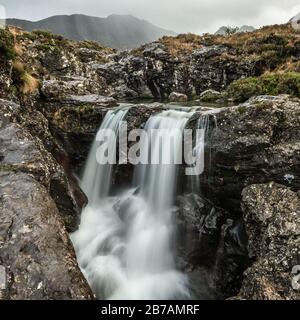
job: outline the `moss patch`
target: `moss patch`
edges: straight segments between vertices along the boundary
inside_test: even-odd
[[[257,95],[269,95],[288,94],[296,97],[300,97],[300,73],[296,72],[277,72],[273,73],[266,73],[259,77],[251,77],[238,80],[230,84],[226,91],[228,97],[232,99],[237,102],[243,102],[247,100],[251,97]]]
[[[8,30],[0,29],[0,55],[4,56],[6,59],[10,60],[14,60],[17,56],[16,50],[14,48],[14,38],[13,36]]]

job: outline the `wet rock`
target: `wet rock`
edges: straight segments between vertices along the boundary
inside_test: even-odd
[[[23,172],[29,174],[46,187],[57,205],[69,231],[73,231],[77,228],[79,220],[79,214],[86,201],[81,191],[64,169],[56,160],[54,157],[45,147],[42,140],[36,135],[41,129],[42,123],[34,123],[28,115],[26,109],[14,103],[3,100],[0,100],[0,107],[1,111],[0,118],[0,130],[1,134],[0,143],[0,171]],[[45,136],[41,135],[41,139],[47,137],[51,142],[53,138],[51,135],[47,136],[45,131],[44,132]]]
[[[50,172],[54,171],[55,165],[50,156],[43,147],[41,143],[37,145],[32,136],[19,125],[14,123],[10,123],[5,116],[1,116],[2,121],[0,129],[1,133],[1,142],[0,146],[1,162],[2,168],[11,168],[15,170],[21,170],[31,174],[40,182],[46,185],[49,183],[51,174]]]
[[[125,73],[124,73],[122,65],[117,62],[107,62],[109,63],[101,64],[95,64],[94,63],[93,68],[97,73],[99,75],[105,79],[108,85],[111,84],[116,81],[125,77]]]
[[[63,102],[76,105],[81,105],[92,104],[97,106],[108,107],[106,108],[117,106],[117,102],[114,98],[92,94],[90,95],[71,95],[67,96],[65,100],[61,101]]]
[[[248,239],[248,246],[250,258],[254,261],[251,267],[246,270],[241,290],[239,294],[238,298],[243,299],[267,300],[296,299],[300,298],[299,290],[293,289],[292,284],[293,278],[296,274],[292,274],[293,267],[300,264],[300,199],[299,194],[295,193],[285,186],[274,183],[269,184],[251,185],[243,190],[242,206]]]
[[[60,72],[70,67],[70,62],[67,55],[64,51],[65,50],[50,50],[52,51],[48,51],[48,54],[44,56],[43,60],[42,61],[42,65],[51,73],[55,73]]]
[[[172,102],[182,102],[184,103],[188,101],[188,99],[187,95],[175,92],[172,92],[169,96],[169,101]]]
[[[49,121],[51,123],[55,113],[60,111],[59,110],[63,108],[65,109],[69,109],[72,114],[72,109],[88,107],[92,108],[95,107],[96,109],[100,107],[105,108],[109,108],[117,106],[117,102],[114,98],[110,97],[102,96],[94,94],[76,95],[65,95],[63,91],[59,99],[43,103],[39,106],[43,113]]]
[[[190,52],[184,56],[177,57],[172,56],[165,46],[161,43],[155,42],[146,45],[138,49],[137,52],[124,53],[114,56],[114,60],[103,64],[94,64],[94,68],[99,76],[105,79],[108,89],[109,95],[121,98],[128,97],[149,98],[167,98],[173,92],[180,92],[185,94],[191,98],[196,95],[200,95],[203,91],[210,89],[221,91],[225,89],[232,81],[240,78],[256,74],[256,60],[249,57],[241,60],[236,58],[237,54],[235,50],[228,47],[219,45],[205,46]]]
[[[204,91],[210,89],[218,91],[222,91],[226,87],[233,81],[242,77],[254,75],[254,68],[255,62],[249,59],[239,60],[235,59],[237,52],[234,50],[225,46],[221,46],[213,45],[214,46],[203,47],[194,51],[191,55],[190,70],[190,76],[193,87],[194,86],[196,94],[199,95]]]
[[[180,268],[187,274],[190,280],[192,294],[194,299],[223,299],[229,297],[238,292],[241,284],[241,275],[247,263],[247,256],[245,232],[242,224],[229,213],[219,207],[214,206],[209,200],[192,193],[179,196],[179,208],[177,220],[177,234],[178,242],[177,247],[179,259],[178,263]]]
[[[58,90],[53,97],[49,96],[49,101],[44,102],[39,105],[40,110],[47,119],[49,123],[50,130],[52,135],[60,146],[63,151],[67,155],[68,161],[73,169],[78,169],[86,159],[89,148],[98,129],[108,109],[118,106],[117,102],[114,98],[95,94],[74,95],[66,94],[63,90],[59,93],[62,88],[58,88]]]
[[[41,89],[41,93],[44,99],[48,101],[64,101],[68,96],[73,95],[83,95],[95,93],[100,93],[101,89],[98,82],[82,77],[72,77],[67,79],[51,80],[44,80]]]
[[[76,170],[80,170],[85,161],[94,138],[107,112],[107,108],[105,107],[90,105],[74,105],[70,106],[66,105],[60,108],[57,112],[54,113],[53,118],[51,122],[54,134],[58,141],[62,144],[70,159],[72,167]]]
[[[92,293],[77,264],[75,254],[62,220],[56,206],[44,186],[39,183],[28,174],[18,173],[0,172],[0,265],[5,271],[5,283],[0,286],[0,299],[11,299],[15,300],[22,299],[92,299]]]
[[[150,57],[155,58],[159,60],[167,59],[171,57],[170,56],[167,51],[165,46],[162,44],[158,42],[152,42],[154,43],[147,44],[144,46],[143,55],[146,57]]]
[[[216,114],[217,128],[212,133],[209,144],[212,156],[211,164],[207,163],[203,179],[203,191],[208,195],[213,193],[215,199],[226,209],[240,215],[241,190],[248,185],[273,181],[283,184],[297,190],[300,182],[300,103],[298,99],[290,99],[286,96],[270,97],[263,96],[252,99],[248,102],[235,107],[225,108]],[[287,175],[292,178],[287,179]]]

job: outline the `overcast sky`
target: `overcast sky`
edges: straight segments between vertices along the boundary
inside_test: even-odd
[[[223,25],[231,25],[240,26],[245,24],[257,27],[264,25],[287,22],[292,16],[300,12],[300,4],[299,0],[0,0],[0,4],[6,8],[7,17],[12,17],[33,20],[39,20],[53,15],[79,13],[95,16],[104,17],[111,14],[131,14],[139,18],[144,19],[164,28],[178,32],[192,32],[196,33],[213,32]]]

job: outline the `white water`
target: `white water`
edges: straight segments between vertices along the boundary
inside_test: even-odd
[[[193,150],[193,155],[196,157],[204,160],[204,154],[206,144],[209,139],[206,138],[208,134],[213,128],[217,127],[217,119],[215,113],[219,111],[216,109],[210,110],[205,112],[199,117],[197,125],[197,129],[199,129],[198,133],[198,137],[196,139],[196,143]],[[200,182],[200,175],[196,174],[190,176],[191,191],[197,194],[201,193]],[[210,151],[208,165],[212,164],[211,163],[211,150]],[[213,123],[212,121],[213,118]]]
[[[118,198],[109,197],[109,187],[111,183],[112,167],[108,165],[102,166],[97,164],[95,155],[97,147],[96,141],[91,149],[81,186],[88,196],[89,203],[82,213],[80,228],[72,236],[79,264],[88,281],[98,298],[117,299],[184,299],[189,298],[188,286],[186,277],[175,269],[174,255],[172,244],[174,237],[174,226],[172,216],[172,208],[176,184],[177,166],[172,164],[143,165],[137,166],[135,170],[135,183],[138,187],[127,191]],[[146,130],[157,129],[178,129],[183,130],[189,118],[193,114],[180,111],[168,110],[155,117],[151,117],[146,124]],[[117,131],[117,125],[125,116],[127,110],[121,110],[115,113],[108,113],[100,129],[107,128]],[[174,156],[181,146],[181,134],[175,135]],[[162,164],[164,157],[170,157],[169,149],[161,148],[162,154]],[[154,136],[151,146],[159,146],[159,140]]]

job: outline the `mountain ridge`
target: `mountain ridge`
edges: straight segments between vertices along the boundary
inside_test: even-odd
[[[151,23],[145,20],[139,19],[131,15],[120,15],[114,14],[110,15],[105,18],[80,14],[73,14],[71,15],[56,15],[37,21],[33,21],[10,18],[6,20],[6,24],[16,26],[28,31],[36,29],[48,30],[56,34],[60,34],[68,39],[80,41],[81,40],[89,40],[99,42],[106,46],[118,49],[131,49],[150,42],[157,40],[163,36],[168,35],[176,35],[175,32],[158,27]]]

